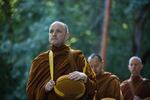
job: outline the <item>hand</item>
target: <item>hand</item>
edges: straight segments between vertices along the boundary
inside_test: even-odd
[[[87,80],[87,75],[85,73],[77,71],[73,71],[75,72],[69,73],[69,79],[74,80],[83,80],[86,84]]]
[[[47,83],[45,86],[45,91],[48,92],[52,90],[55,84],[56,83],[52,80],[51,80],[48,82]]]

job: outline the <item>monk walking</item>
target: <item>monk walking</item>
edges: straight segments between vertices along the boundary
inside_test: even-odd
[[[143,68],[142,60],[138,57],[136,56],[132,56],[134,57],[131,57],[129,61],[128,68],[131,74],[130,78],[126,80],[121,83],[121,87],[124,97],[125,100],[150,100],[150,80],[142,77],[140,74],[140,73]]]
[[[97,87],[96,91],[95,100],[123,100],[122,92],[121,91],[120,86],[120,82],[119,78],[115,75],[112,74],[112,73],[104,71],[104,67],[102,59],[100,55],[94,53],[89,56],[88,60],[90,64],[90,65],[93,69],[96,74],[96,79]]]
[[[29,79],[27,85],[27,92],[28,100],[73,100],[73,97],[72,99],[66,98],[65,99],[62,97],[56,94],[54,90],[54,86],[56,85],[56,81],[60,76],[67,75],[70,80],[79,81],[77,80],[82,80],[84,83],[85,87],[85,91],[84,95],[77,99],[80,100],[92,100],[93,98],[94,93],[96,85],[95,82],[96,81],[94,73],[91,69],[88,63],[85,65],[86,60],[83,54],[80,50],[74,50],[70,47],[65,44],[70,35],[69,32],[68,26],[64,23],[59,21],[55,21],[50,25],[49,32],[49,40],[51,45],[51,49],[47,51],[40,54],[33,60],[30,71],[29,75]],[[54,69],[53,75],[53,79],[50,79],[50,75],[51,75],[50,71],[49,62],[49,54],[50,50],[53,52],[53,71]],[[84,67],[86,67],[86,71],[84,74],[83,71]],[[72,90],[70,90],[70,92],[75,92]],[[72,64],[72,62],[75,62],[75,64]]]

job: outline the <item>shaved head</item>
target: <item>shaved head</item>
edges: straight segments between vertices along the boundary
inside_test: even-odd
[[[136,59],[137,60],[142,64],[142,62],[141,58],[137,56],[134,56],[130,58],[129,61],[129,65],[132,61],[132,60]]]
[[[64,23],[59,21],[55,21],[50,25],[49,30],[51,30],[51,29],[54,24],[58,24],[63,25],[64,28],[66,33],[70,33],[69,32],[68,26]]]
[[[140,75],[141,69],[142,71],[143,66],[141,58],[137,57],[138,56],[134,56],[130,58],[129,61],[128,67],[130,72],[131,72],[131,74],[135,76]]]
[[[59,21],[56,21],[52,23],[49,28],[49,42],[53,45],[57,46],[57,47],[65,44],[65,43],[68,39],[70,35],[69,32],[68,26],[64,23]]]

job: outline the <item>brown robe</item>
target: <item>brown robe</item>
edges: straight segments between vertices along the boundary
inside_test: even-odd
[[[29,79],[27,85],[26,91],[27,91],[28,100],[63,100],[65,99],[61,98],[54,93],[54,90],[50,91],[51,92],[46,93],[44,88],[46,84],[50,79],[49,61],[48,56],[49,51],[43,53],[38,56],[33,60],[29,75]],[[73,55],[72,53],[76,66],[74,67],[72,67],[70,63],[71,62],[69,56],[70,58],[69,54],[71,49],[68,46],[64,45],[60,47],[59,48],[52,45],[52,49],[54,56],[54,81],[56,81],[60,76],[68,74],[76,70],[82,72],[83,72],[84,63],[84,56],[81,51],[77,50],[74,50]],[[89,64],[87,64],[87,68],[86,73],[88,77],[87,83],[85,83],[86,89],[84,96],[83,96],[78,100],[92,100],[96,86],[95,81],[96,81],[95,76],[93,72],[89,66]]]
[[[118,77],[114,75],[109,72],[105,72],[102,74],[98,74],[96,78],[97,80],[97,89],[96,96],[96,100],[102,100],[100,99],[108,97],[111,98],[115,98],[117,100],[122,100],[123,98],[120,87],[120,82]]]
[[[123,81],[121,84],[121,88],[124,98],[124,100],[133,100],[133,94],[135,97],[135,95],[143,99],[147,97],[150,97],[150,81],[147,79],[145,79],[140,76],[132,76],[127,80]]]

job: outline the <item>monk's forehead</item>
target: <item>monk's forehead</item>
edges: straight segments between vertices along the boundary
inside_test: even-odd
[[[98,57],[96,56],[92,58],[91,57],[91,61],[95,63],[98,63],[99,61]]]
[[[135,59],[131,59],[129,63],[140,63],[142,62],[138,59],[134,58]]]
[[[50,28],[56,27],[65,29],[65,25],[63,23],[59,22],[55,22],[51,24]]]

